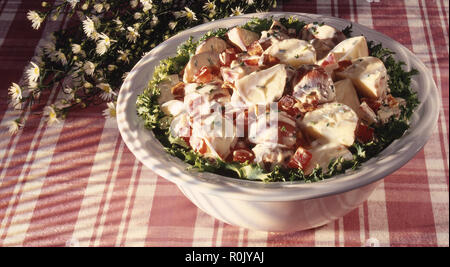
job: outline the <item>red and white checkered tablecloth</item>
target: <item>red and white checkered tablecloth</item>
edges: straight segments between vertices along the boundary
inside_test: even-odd
[[[62,123],[55,126],[47,126],[41,114],[34,111],[22,114],[28,119],[21,134],[10,137],[4,123],[20,114],[7,107],[8,86],[22,78],[24,69],[31,60],[42,37],[64,25],[64,20],[46,23],[43,30],[34,32],[26,18],[27,10],[39,8],[41,0],[0,0],[0,246],[64,246],[69,245],[92,246],[363,246],[369,238],[376,238],[382,246],[449,246],[449,147],[448,143],[449,113],[449,2],[445,0],[411,0],[399,1],[377,0],[303,0],[279,1],[278,10],[332,15],[360,23],[388,35],[414,52],[431,70],[442,97],[442,105],[437,127],[428,143],[408,164],[385,179],[365,203],[344,217],[318,229],[289,233],[273,233],[248,230],[225,224],[197,209],[173,184],[158,176],[138,162],[123,142],[114,121],[106,120],[101,113],[106,106],[88,108],[72,114]],[[57,93],[44,96],[40,106],[54,102],[59,97]]]

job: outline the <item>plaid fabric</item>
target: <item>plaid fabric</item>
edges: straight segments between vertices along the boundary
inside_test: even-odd
[[[47,127],[41,114],[35,111],[23,113],[11,110],[7,105],[8,88],[11,82],[20,80],[42,37],[67,23],[64,18],[54,22],[47,22],[40,31],[34,31],[26,19],[27,10],[39,8],[40,1],[22,0],[0,0],[0,135],[0,246],[243,246],[363,246],[375,238],[383,246],[449,246],[449,167],[448,150],[449,86],[448,1],[442,0],[427,1],[423,0],[390,1],[384,0],[303,0],[279,1],[278,10],[316,13],[336,16],[360,23],[390,36],[413,51],[432,71],[442,97],[442,104],[438,125],[426,146],[405,166],[385,179],[365,204],[347,215],[321,228],[299,232],[280,234],[254,231],[227,225],[198,210],[173,184],[158,176],[138,162],[122,141],[114,121],[106,121],[100,113],[106,106],[94,107],[74,113],[61,124]],[[10,137],[4,124],[19,114],[28,119],[21,134]],[[44,95],[39,107],[51,103],[60,97],[57,90],[54,94]]]

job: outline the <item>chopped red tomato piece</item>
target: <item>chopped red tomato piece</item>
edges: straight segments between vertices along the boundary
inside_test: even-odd
[[[338,62],[338,67],[337,71],[342,71],[348,67],[348,66],[352,65],[352,61],[348,60],[345,60]]]
[[[295,107],[295,105],[297,102],[297,100],[293,97],[289,95],[285,95],[279,100],[278,105],[278,109],[285,112],[291,116],[295,118],[296,116],[300,114],[300,112],[299,108]]]
[[[248,54],[254,56],[252,55],[261,56],[263,54],[264,50],[259,41],[255,41],[248,47],[247,52]]]
[[[381,106],[381,101],[375,99],[365,98],[361,98],[361,103],[364,102],[366,102],[369,107],[375,112],[377,112]]]
[[[233,48],[229,48],[227,49],[219,55],[219,58],[222,66],[226,66],[229,67],[232,61],[236,59],[237,57],[236,53],[237,53],[235,49]]]
[[[280,59],[279,59],[276,57],[269,54],[263,54],[262,57],[262,65],[268,67],[270,67],[280,63]]]
[[[247,161],[251,162],[254,160],[255,156],[252,150],[251,150],[247,148],[241,148],[234,151],[233,152],[233,161],[243,163]]]
[[[363,143],[367,143],[373,140],[374,134],[374,129],[361,122],[360,122],[357,127],[355,131],[356,138],[361,142]]]
[[[279,136],[284,137],[291,137],[295,136],[295,127],[290,124],[287,123],[282,121],[279,121],[278,124],[278,132]]]
[[[173,96],[174,94],[175,99],[183,99],[185,94],[185,93],[184,89],[185,85],[183,82],[179,82],[179,83],[175,85],[175,86],[171,88],[171,92]]]
[[[298,147],[294,155],[293,155],[288,163],[288,167],[298,169],[304,169],[309,163],[312,157],[312,154],[307,150],[302,147]]]
[[[194,151],[199,153],[201,154],[205,154],[207,151],[207,146],[205,140],[201,138],[191,138],[190,140],[190,144]]]
[[[336,59],[333,53],[332,53],[324,60],[323,61],[321,65],[321,67],[325,68],[326,67],[329,65],[333,65],[337,64]]]
[[[211,66],[203,66],[194,76],[194,81],[197,83],[208,83],[212,81],[218,73],[220,71],[216,68]]]
[[[249,57],[243,58],[242,60],[246,65],[251,66],[258,66],[259,58],[261,57],[257,56],[251,56]]]

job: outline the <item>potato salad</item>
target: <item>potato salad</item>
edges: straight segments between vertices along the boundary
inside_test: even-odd
[[[150,82],[151,92],[147,91],[137,102],[138,113],[157,134],[164,135],[160,139],[170,153],[183,159],[198,169],[241,178],[269,181],[308,180],[312,177],[322,179],[358,166],[361,162],[378,153],[393,140],[383,140],[388,137],[399,138],[407,127],[400,133],[390,133],[398,122],[406,123],[415,103],[411,102],[415,95],[408,86],[409,94],[397,92],[397,76],[391,79],[392,67],[384,65],[387,59],[393,60],[390,52],[373,44],[363,36],[351,36],[343,31],[322,23],[305,23],[290,19],[260,19],[246,25],[216,31],[196,42],[189,40],[188,55],[179,52],[179,60],[164,62],[156,71],[164,72]],[[406,72],[400,69],[407,83],[413,72]]]

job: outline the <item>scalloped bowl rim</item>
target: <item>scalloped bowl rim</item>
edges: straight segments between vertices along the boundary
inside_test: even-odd
[[[251,201],[286,201],[318,198],[346,192],[375,182],[394,172],[408,162],[425,145],[437,124],[440,103],[437,88],[429,70],[414,54],[405,47],[387,36],[357,23],[329,16],[290,12],[268,12],[248,14],[219,20],[203,24],[181,32],[154,48],[141,59],[127,76],[118,95],[117,108],[117,120],[120,133],[129,150],[146,166],[156,173],[181,187],[187,186],[191,189],[218,196]],[[368,40],[379,42],[396,52],[395,58],[405,61],[407,69],[416,68],[420,72],[412,80],[413,89],[417,92],[421,103],[413,115],[410,128],[404,136],[396,140],[377,156],[364,163],[358,170],[347,172],[325,180],[313,183],[305,183],[301,181],[264,183],[259,181],[246,180],[227,177],[212,173],[187,170],[188,164],[177,158],[169,155],[155,137],[153,132],[144,128],[142,120],[137,116],[135,104],[137,95],[144,90],[153,72],[154,67],[158,64],[160,60],[174,55],[176,47],[192,36],[197,38],[213,28],[224,27],[228,28],[237,25],[241,25],[253,17],[272,17],[276,18],[293,16],[307,22],[320,21],[339,28],[343,28],[349,24],[353,24],[353,36],[364,34]]]

